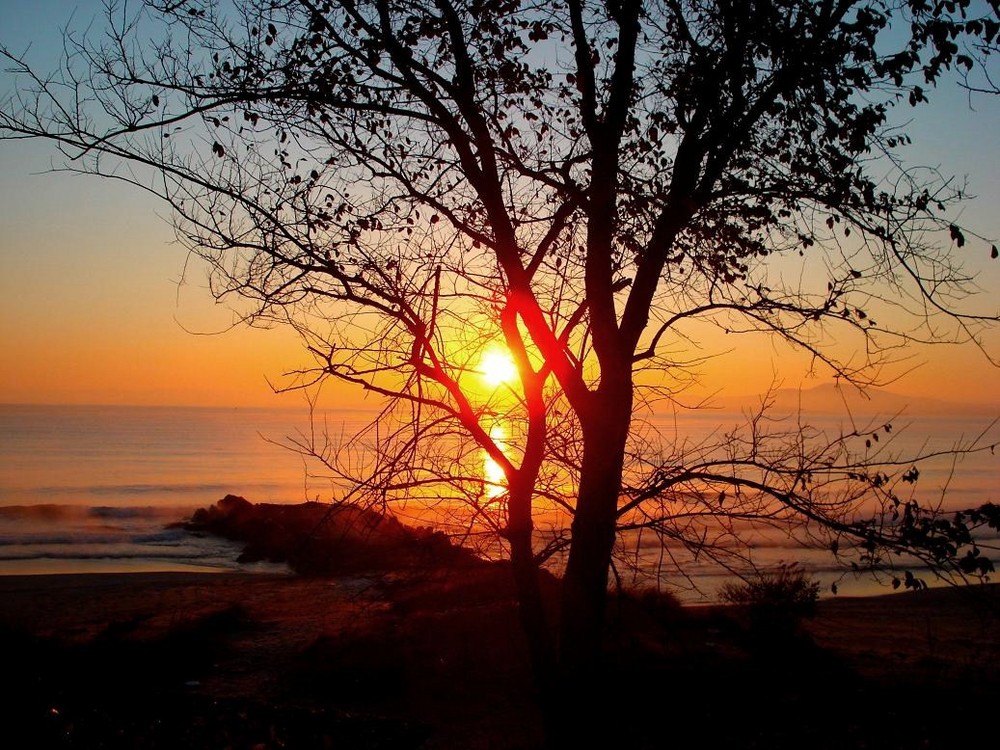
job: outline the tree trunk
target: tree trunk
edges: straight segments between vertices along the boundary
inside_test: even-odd
[[[532,538],[533,525],[531,517],[532,486],[524,486],[523,477],[517,476],[510,482],[508,499],[509,519],[506,535],[511,547],[510,557],[517,598],[519,620],[527,644],[538,702],[545,731],[547,745],[554,746],[553,738],[561,733],[557,727],[559,712],[557,705],[558,685],[557,662],[552,630],[546,613],[539,577],[539,569],[534,557]]]
[[[572,541],[566,570],[564,575],[560,619],[559,668],[564,716],[563,725],[564,736],[563,746],[570,747],[585,739],[592,740],[602,735],[600,718],[606,707],[602,700],[601,647],[607,598],[608,576],[615,537],[616,514],[623,470],[626,439],[631,416],[631,387],[625,389],[598,389],[597,407],[581,420],[584,446],[576,513],[572,526]]]
[[[518,602],[519,617],[527,640],[536,682],[541,692],[546,692],[551,686],[546,682],[552,680],[556,661],[552,634],[546,614],[539,579],[539,571],[534,556],[532,542],[532,526],[530,514],[531,491],[524,492],[513,486],[509,497],[510,519],[507,535],[511,548],[511,561]]]
[[[615,536],[616,513],[622,478],[626,440],[631,414],[630,390],[624,394],[613,391],[607,394],[598,393],[598,406],[582,420],[584,447],[576,512],[572,525],[572,540],[563,585],[562,611],[560,621],[560,661],[564,668],[585,670],[594,662],[600,646],[607,592],[608,575]]]

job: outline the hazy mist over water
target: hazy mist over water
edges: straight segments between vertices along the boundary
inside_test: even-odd
[[[331,500],[343,491],[325,479],[309,475],[301,457],[273,443],[310,429],[308,410],[93,406],[42,406],[0,405],[0,573],[97,572],[140,570],[223,570],[237,567],[238,546],[224,540],[194,536],[172,525],[187,518],[194,508],[208,506],[230,492],[257,502],[299,502],[309,499]],[[956,459],[944,457],[921,464],[920,497],[925,502],[943,499],[944,507],[955,509],[997,500],[1000,457],[986,451]],[[934,412],[926,415],[912,414],[892,419],[892,440],[883,437],[872,449],[901,454],[945,451],[972,440],[990,427],[991,414]],[[648,419],[668,444],[681,440],[693,444],[716,440],[746,418],[737,411],[697,411],[676,416],[658,415]],[[794,559],[824,580],[838,576],[829,553],[795,548],[784,536],[762,537],[754,555],[764,565]],[[884,418],[820,414],[812,421],[828,436],[885,425]],[[349,436],[375,413],[331,410],[325,414],[327,428],[335,435]],[[713,590],[724,573],[707,561],[698,561],[683,568]],[[650,565],[661,557],[651,546],[640,551]],[[783,430],[798,424],[791,419],[774,425]],[[859,583],[856,592],[846,588],[845,593],[867,593],[871,590]],[[995,425],[987,436],[997,442]]]

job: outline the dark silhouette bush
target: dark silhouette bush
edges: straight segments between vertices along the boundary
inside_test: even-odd
[[[750,579],[723,584],[718,595],[723,602],[745,608],[749,614],[751,629],[759,634],[782,637],[794,634],[803,619],[815,616],[820,585],[796,564],[781,563],[773,570],[759,572]]]

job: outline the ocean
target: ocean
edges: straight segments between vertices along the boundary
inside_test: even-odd
[[[168,407],[0,405],[0,574],[184,570],[217,571],[248,567],[237,563],[239,546],[225,540],[194,536],[177,526],[198,508],[208,506],[232,492],[257,502],[291,503],[331,496],[330,482],[309,476],[300,456],[275,443],[310,427],[307,410],[184,408]],[[363,423],[364,415],[343,411],[339,422],[352,428]]]
[[[279,443],[293,435],[310,431],[308,409],[227,409],[165,407],[0,405],[0,575],[77,572],[279,570],[281,566],[238,564],[239,546],[225,540],[192,535],[179,526],[196,508],[208,506],[231,492],[256,502],[286,503],[337,498],[346,490]],[[920,465],[923,495],[955,509],[997,500],[1000,457],[985,451],[956,460],[946,456]],[[989,414],[907,415],[907,429],[896,429],[893,448],[900,452],[946,450],[991,429]],[[762,566],[794,561],[826,585],[836,580],[842,593],[860,595],[885,591],[866,578],[846,577],[828,554],[796,545],[779,534],[761,538],[754,557]],[[742,419],[736,413],[699,412],[683,417],[650,419],[651,423],[667,435],[681,433],[694,444]],[[686,575],[703,592],[712,592],[732,574],[705,558],[684,564],[684,571],[665,568],[667,586]],[[348,410],[328,410],[323,417],[333,435],[350,435],[374,414]],[[648,568],[661,558],[656,547],[644,546],[635,560]],[[843,418],[819,415],[816,422],[832,432],[842,428]],[[999,434],[995,425],[986,438],[996,443]]]

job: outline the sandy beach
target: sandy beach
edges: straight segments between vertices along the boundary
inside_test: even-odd
[[[506,568],[494,567],[327,577],[179,573],[0,577],[0,642],[8,687],[14,690],[4,731],[24,742],[11,747],[452,748],[539,748],[541,731]],[[626,747],[661,747],[671,725],[694,722],[710,747],[957,747],[968,739],[1000,692],[1000,588],[992,586],[970,591],[943,589],[862,599],[827,599],[801,632],[777,640],[756,636],[739,611],[718,607],[683,608],[641,598],[617,600],[612,605],[606,662],[612,722]]]

